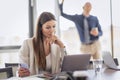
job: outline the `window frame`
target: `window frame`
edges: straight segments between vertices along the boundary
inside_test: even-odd
[[[33,36],[34,26],[34,22],[33,18],[34,18],[33,12],[34,8],[32,7],[35,7],[31,4],[33,4],[33,1],[32,0],[28,0],[28,24],[29,34],[28,38],[32,37]],[[10,45],[6,46],[0,46],[0,52],[3,51],[1,52],[6,52],[6,51],[19,49],[21,46],[22,45],[17,45],[13,46]]]

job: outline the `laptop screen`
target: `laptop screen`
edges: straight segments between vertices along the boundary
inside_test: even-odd
[[[62,64],[61,71],[74,71],[83,70],[87,70],[88,65],[90,60],[91,55],[89,54],[79,54],[77,55],[68,55],[64,56],[63,63]]]
[[[103,55],[102,53],[104,63],[110,68],[116,69],[117,67],[117,66],[114,61],[110,53],[111,52],[106,52],[108,51],[104,52],[103,51]]]

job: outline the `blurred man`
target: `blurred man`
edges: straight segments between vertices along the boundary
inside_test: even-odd
[[[68,19],[74,22],[78,31],[81,43],[81,49],[82,53],[90,53],[92,55],[93,59],[97,59],[100,58],[100,47],[99,36],[102,36],[103,32],[102,34],[101,26],[100,26],[98,18],[96,16],[90,15],[90,12],[92,8],[92,6],[90,2],[86,2],[83,7],[83,11],[82,14],[69,15],[63,12],[63,4],[64,0],[61,1],[63,2],[59,5],[61,13],[61,14],[63,17]]]

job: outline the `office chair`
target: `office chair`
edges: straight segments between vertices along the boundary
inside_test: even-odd
[[[16,76],[16,72],[18,68],[19,64],[20,63],[5,63],[5,67],[12,67],[13,76]]]
[[[20,64],[18,63],[5,63],[5,67],[9,67],[18,66]]]
[[[5,68],[0,68],[0,79],[4,79],[8,78],[13,77],[12,67],[7,67]]]

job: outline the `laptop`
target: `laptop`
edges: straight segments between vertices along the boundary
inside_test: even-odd
[[[114,60],[111,55],[110,52],[106,52],[108,51],[104,52],[103,51],[102,58],[103,56],[103,60],[106,66],[109,68],[117,70],[120,70],[120,66],[117,66],[115,62],[114,61]]]
[[[89,54],[78,54],[76,55],[68,55],[64,56],[64,57],[61,68],[61,72],[73,71],[71,72],[75,71],[82,70],[87,70],[89,63],[91,55]]]

